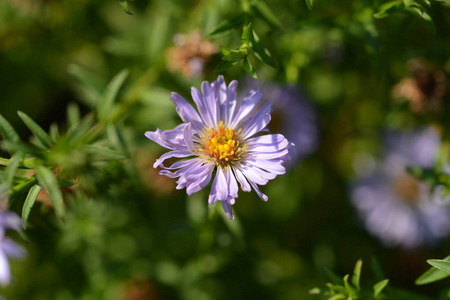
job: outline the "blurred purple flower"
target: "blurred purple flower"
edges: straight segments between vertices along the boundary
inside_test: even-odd
[[[319,137],[317,115],[312,104],[304,93],[298,86],[273,84],[266,84],[260,88],[262,95],[261,105],[272,101],[273,105],[272,120],[268,127],[269,131],[278,132],[284,135],[287,139],[295,145],[288,151],[291,158],[286,165],[293,166],[307,155],[315,151],[318,145]],[[256,88],[257,84],[255,80],[249,79],[246,84],[249,88]]]
[[[282,134],[260,134],[267,126],[271,119],[271,102],[258,107],[262,94],[257,90],[253,90],[242,100],[238,100],[236,95],[237,81],[232,81],[227,88],[223,76],[219,76],[217,80],[212,83],[206,81],[201,84],[201,94],[196,88],[192,87],[192,97],[197,107],[198,112],[182,97],[176,93],[172,93],[171,99],[174,103],[178,113],[184,123],[171,130],[162,131],[158,130],[145,132],[146,137],[166,148],[172,150],[162,155],[155,163],[154,167],[162,167],[160,174],[173,178],[179,178],[177,182],[177,189],[185,188],[188,195],[195,193],[207,186],[211,179],[216,168],[216,173],[212,184],[208,202],[213,205],[219,200],[229,219],[233,219],[231,206],[238,196],[238,181],[243,191],[248,192],[253,188],[262,200],[267,201],[268,197],[259,190],[258,185],[264,185],[270,180],[286,172],[282,164],[289,158],[287,150],[292,145]],[[189,159],[176,162],[169,167],[162,165],[165,160],[173,157]]]
[[[440,135],[433,127],[421,130],[405,132],[388,132],[384,138],[385,152],[379,169],[374,171],[367,177],[359,180],[352,189],[352,202],[356,207],[368,231],[379,239],[387,246],[400,246],[411,249],[424,244],[433,244],[450,233],[450,210],[434,201],[429,185],[416,179],[406,171],[406,167],[413,166],[428,168],[433,166],[437,157],[440,144]]]
[[[4,286],[9,284],[11,280],[10,268],[9,264],[8,257],[20,258],[24,256],[25,252],[23,248],[10,239],[5,236],[5,232],[7,229],[18,230],[22,230],[22,221],[20,217],[13,212],[3,210],[5,199],[0,199],[0,255],[0,285]]]

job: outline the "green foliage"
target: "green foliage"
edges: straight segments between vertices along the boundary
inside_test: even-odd
[[[122,8],[127,14],[132,15],[133,15],[129,8],[128,3],[128,1],[126,0],[119,0],[119,2]]]
[[[432,283],[443,279],[449,276],[450,276],[449,261],[450,263],[450,256],[448,256],[442,260],[431,259],[426,261],[434,267],[432,267],[418,278],[415,283],[418,285],[422,285]]]
[[[433,5],[440,1],[432,0],[417,1],[411,0],[404,0],[402,1],[396,0],[394,1],[390,1],[381,5],[377,13],[373,14],[375,18],[380,19],[387,17],[391,14],[397,12],[405,12],[413,15],[419,18],[425,22],[430,27],[433,32],[436,30],[434,22],[430,14],[430,11]]]
[[[229,20],[225,21],[220,24],[209,33],[210,36],[214,36],[222,34],[228,34],[237,29],[243,27],[243,33],[241,36],[241,46],[236,50],[221,46],[221,51],[224,55],[222,60],[216,68],[214,72],[220,72],[228,69],[237,64],[235,63],[231,63],[227,61],[241,61],[244,71],[254,78],[259,78],[249,60],[249,55],[252,54],[260,61],[276,69],[277,65],[269,51],[263,44],[254,30],[250,22],[247,26],[248,19],[253,17],[262,19],[265,22],[273,29],[281,29],[282,27],[281,23],[277,17],[272,11],[269,6],[262,1],[249,1],[249,9],[244,4],[244,12]]]
[[[106,123],[108,115],[111,115],[111,109],[112,111],[114,101],[120,88],[124,82],[128,75],[128,71],[124,70],[119,73],[110,81],[102,94],[97,106],[98,116],[99,120]]]
[[[50,135],[30,117],[19,110],[18,115],[33,134],[32,144],[21,141],[14,128],[0,115],[0,126],[4,139],[2,146],[4,150],[9,150],[12,154],[11,159],[2,159],[2,164],[6,166],[2,180],[9,189],[14,202],[22,203],[22,216],[25,226],[32,209],[41,190],[45,191],[57,217],[62,220],[65,215],[64,195],[61,188],[66,185],[73,186],[79,182],[79,176],[87,175],[103,162],[126,159],[127,155],[123,152],[126,148],[117,128],[112,125],[106,125],[114,107],[114,100],[127,75],[127,71],[122,71],[114,77],[101,94],[98,94],[97,115],[100,122],[96,124],[92,114],[81,118],[78,106],[74,104],[69,105],[67,110],[68,128],[65,134],[60,133],[56,124],[51,125]],[[88,74],[87,72],[77,67],[73,67],[75,74]],[[25,173],[19,171],[19,169],[32,170],[35,174],[27,177]],[[120,150],[113,149],[116,145]],[[90,80],[82,81],[86,84]],[[109,138],[111,142],[104,138]]]
[[[32,208],[34,205],[39,194],[41,190],[41,186],[37,185],[34,185],[29,191],[24,203],[22,210],[22,219],[24,223],[24,229],[26,229],[27,225],[28,218]]]
[[[327,269],[326,272],[332,283],[327,283],[327,288],[319,289],[321,288],[314,288],[308,293],[315,295],[326,295],[328,300],[349,299],[347,300],[356,299],[378,299],[385,298],[382,292],[387,285],[389,281],[388,279],[383,280],[378,282],[373,285],[372,290],[363,288],[361,287],[360,283],[362,264],[362,260],[358,260],[355,266],[350,284],[348,280],[350,275],[345,275],[342,279]]]
[[[437,186],[444,199],[450,194],[450,181],[447,173],[450,109],[448,95],[450,12],[447,1],[328,1],[226,0],[214,1],[170,0],[134,1],[132,17],[122,12],[115,1],[0,1],[0,67],[8,73],[1,79],[0,152],[0,185],[4,207],[22,216],[25,232],[5,232],[9,238],[26,240],[27,257],[20,261],[10,260],[13,280],[10,286],[1,288],[0,293],[7,299],[121,300],[138,298],[147,299],[343,299],[448,300],[445,282],[420,288],[432,298],[412,292],[414,277],[420,273],[427,249],[388,249],[363,229],[349,200],[349,185],[381,162],[376,159],[378,153],[383,152],[380,134],[385,128],[403,130],[437,125],[442,133],[443,145],[439,161],[434,168],[409,167],[409,172],[436,192]],[[244,91],[255,88],[247,79],[249,75],[260,78],[257,84],[272,91],[286,84],[298,86],[304,93],[293,101],[310,101],[317,113],[320,141],[316,152],[290,161],[285,174],[260,189],[272,199],[266,204],[256,203],[256,194],[240,192],[233,209],[237,219],[230,223],[219,206],[207,205],[209,187],[191,196],[177,190],[173,180],[160,176],[152,166],[163,150],[146,139],[143,133],[148,130],[173,128],[181,122],[170,99],[170,92],[180,93],[192,105],[189,88],[217,78],[214,70],[224,74],[227,83],[238,79],[238,97],[244,97]],[[379,265],[372,260],[373,278],[362,270],[362,262],[358,260],[352,275],[338,276],[329,270],[350,270],[349,259],[375,254],[389,267],[385,276]],[[428,84],[408,86],[432,109],[416,110],[411,99],[394,99],[395,87],[406,82]],[[416,284],[426,284],[448,277],[447,260],[429,260],[434,266],[417,280]],[[311,290],[317,295],[307,296],[309,288],[323,284],[320,269],[323,264],[330,281],[324,288]],[[432,250],[436,257],[444,257],[450,242],[444,240]],[[286,120],[275,111],[270,125],[283,126]],[[428,62],[420,72],[410,70],[417,58]],[[191,68],[189,76],[168,66],[172,63]],[[290,99],[274,94],[267,99],[277,104]],[[193,32],[202,36],[200,46],[187,37]],[[130,1],[119,0],[122,9],[130,15]],[[295,123],[293,131],[300,132],[301,127]],[[207,55],[198,50],[210,47]],[[405,289],[394,288],[400,282]]]

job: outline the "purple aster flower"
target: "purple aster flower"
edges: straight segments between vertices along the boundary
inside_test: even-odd
[[[192,87],[192,97],[197,107],[198,113],[183,97],[173,92],[171,98],[183,123],[171,130],[162,131],[158,129],[154,132],[150,131],[145,133],[146,137],[166,148],[172,150],[162,155],[155,163],[154,167],[162,167],[160,174],[173,178],[177,178],[177,189],[185,188],[188,195],[195,193],[207,186],[213,176],[213,171],[216,170],[212,184],[208,202],[213,205],[219,200],[229,219],[234,219],[231,207],[238,196],[238,181],[243,191],[248,192],[253,188],[262,200],[267,201],[268,197],[259,190],[258,185],[264,185],[270,180],[286,172],[282,164],[289,158],[288,149],[292,144],[281,134],[260,134],[265,130],[271,119],[271,103],[266,103],[261,107],[257,108],[262,95],[258,90],[253,90],[242,100],[238,100],[236,95],[237,81],[232,81],[227,88],[223,77],[219,76],[217,80],[212,83],[206,81],[201,84],[201,94],[196,88]],[[167,159],[174,157],[187,159],[178,161],[167,167],[162,163]]]
[[[391,132],[387,133],[384,140],[386,149],[379,168],[375,170],[365,178],[358,181],[352,189],[352,202],[356,207],[368,231],[380,239],[386,246],[401,246],[405,248],[414,248],[426,243],[433,244],[440,238],[447,236],[450,232],[450,209],[434,201],[437,196],[432,194],[431,188],[427,183],[419,181],[406,171],[406,167],[413,166],[428,168],[433,166],[437,157],[440,144],[440,137],[438,132],[432,128],[422,129],[422,130],[406,132]]]
[[[261,100],[261,104],[273,101],[273,105],[272,120],[268,127],[272,131],[279,132],[295,145],[289,150],[290,160],[287,165],[291,166],[316,150],[319,140],[319,135],[317,123],[317,116],[313,106],[303,91],[299,87],[290,85],[269,84],[264,86],[260,89],[263,95]],[[254,87],[258,84],[251,78],[246,85],[250,87]]]

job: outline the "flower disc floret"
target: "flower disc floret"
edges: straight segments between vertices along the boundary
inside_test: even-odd
[[[228,128],[224,126],[223,122],[221,122],[218,129],[210,128],[207,130],[205,130],[202,136],[202,141],[204,142],[203,153],[214,161],[214,162],[223,166],[236,162],[240,161],[245,151],[245,147],[239,138],[239,134],[242,130],[241,129],[236,132],[231,128]]]
[[[284,162],[288,160],[288,149],[292,144],[281,134],[260,134],[266,130],[271,118],[271,103],[258,105],[262,95],[259,91],[253,90],[239,102],[236,95],[237,81],[232,81],[227,88],[222,75],[217,80],[211,83],[204,81],[201,86],[201,93],[196,88],[192,88],[192,97],[197,107],[197,110],[182,97],[173,92],[171,98],[183,123],[171,130],[162,131],[158,130],[145,132],[147,137],[171,151],[164,154],[155,162],[154,167],[162,167],[160,174],[173,178],[177,178],[177,189],[185,188],[188,195],[195,193],[207,186],[212,180],[208,203],[213,204],[220,201],[225,212],[229,218],[233,220],[232,207],[238,195],[238,183],[243,191],[249,192],[253,189],[262,200],[267,201],[268,197],[260,191],[258,185],[264,185],[277,176],[285,173]],[[167,167],[163,164],[165,160],[173,157],[185,159],[176,162]]]

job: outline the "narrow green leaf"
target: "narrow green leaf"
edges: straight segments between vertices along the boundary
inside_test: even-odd
[[[127,156],[121,152],[102,146],[96,145],[87,145],[85,148],[87,152],[97,156],[98,157],[102,159],[111,160],[116,160],[123,159],[127,158]]]
[[[374,275],[376,280],[379,281],[384,280],[386,277],[381,267],[379,261],[375,258],[377,257],[372,257],[371,262],[372,271]]]
[[[129,73],[127,70],[123,70],[114,76],[105,89],[103,93],[100,101],[97,106],[98,112],[98,116],[101,121],[105,121],[109,114],[113,105],[115,99],[120,88],[123,84]]]
[[[226,61],[239,61],[243,59],[248,55],[247,51],[241,50],[233,50],[228,54],[221,58]]]
[[[432,267],[419,277],[415,282],[415,284],[419,285],[423,285],[437,281],[438,281],[447,277],[450,276],[450,274],[447,273],[437,268],[433,267]],[[446,261],[450,261],[450,256],[448,256],[443,260]]]
[[[334,295],[333,297],[328,298],[328,300],[338,300],[347,298],[346,296],[341,294],[336,294],[338,295]]]
[[[233,51],[237,51],[223,46],[221,46],[219,47],[221,52],[223,55],[227,55],[231,53]]]
[[[111,141],[113,146],[117,149],[118,149],[124,153],[127,153],[127,146],[124,138],[121,132],[116,124],[109,124],[107,128],[107,132],[109,140]]]
[[[0,165],[4,166],[8,166],[10,163],[10,159],[1,158],[0,156]]]
[[[305,0],[307,6],[309,10],[312,10],[313,9],[314,1],[315,0]]]
[[[94,124],[94,116],[91,114],[87,114],[81,121],[78,126],[69,128],[67,135],[68,139],[72,142],[76,142],[82,139],[88,132],[92,127]]]
[[[4,175],[4,179],[3,179],[8,189],[11,187],[14,180],[14,177],[16,173],[19,166],[20,160],[22,159],[23,155],[21,152],[17,152],[10,158],[9,165],[6,167]]]
[[[26,233],[24,232],[26,231],[20,230],[19,229],[18,233],[20,237],[25,243],[30,244],[29,239]]]
[[[92,108],[96,107],[96,106],[100,99],[102,92],[107,83],[101,78],[95,74],[75,64],[71,64],[68,68],[68,72],[77,79],[80,84],[79,91],[81,95],[80,99]]]
[[[326,268],[323,268],[326,274],[331,281],[333,283],[337,285],[343,285],[344,283],[344,281],[340,277],[336,275],[330,270]]]
[[[312,295],[320,295],[322,293],[321,289],[320,289],[316,287],[317,288],[310,289],[308,293]]]
[[[242,26],[242,22],[243,23],[245,18],[245,14],[241,14],[235,17],[230,20],[225,21],[220,24],[207,35],[211,36],[216,35],[222,33],[224,33],[228,31],[234,30]]]
[[[221,61],[217,66],[214,71],[215,72],[221,72],[233,67],[234,66],[239,62],[237,61]]]
[[[52,141],[49,135],[33,120],[27,115],[19,110],[18,114],[25,124],[32,132],[40,144],[46,148],[50,148],[52,144]]]
[[[22,219],[24,223],[24,227],[25,229],[27,225],[27,221],[32,208],[42,188],[38,185],[34,185],[29,191],[24,203],[22,210]]]
[[[338,295],[335,295],[329,298],[328,300],[335,300],[346,299],[346,296],[341,294],[336,294]]]
[[[128,3],[128,1],[126,0],[119,0],[119,2],[122,8],[127,14],[132,15],[133,15],[129,8]]]
[[[35,145],[28,143],[24,143],[20,141],[18,142],[12,142],[4,140],[0,144],[0,148],[3,149],[10,151],[14,153],[20,151],[24,153],[31,153],[38,156],[42,154],[42,146],[38,147]]]
[[[387,285],[389,281],[389,279],[385,279],[377,283],[373,286],[374,295],[375,299],[382,291]]]
[[[265,2],[261,1],[257,1],[259,2],[255,2],[252,6],[252,8],[258,16],[262,19],[269,25],[274,28],[278,29],[282,27],[281,23],[278,18],[272,11],[268,5]]]
[[[0,114],[0,132],[6,140],[13,142],[16,142],[20,140],[20,137],[8,121]]]
[[[250,46],[251,46],[251,49],[256,57],[261,61],[272,67],[277,68],[277,64],[273,58],[272,57],[269,51],[265,47],[260,40],[256,33],[253,31],[254,40],[253,41]]]
[[[450,261],[446,260],[431,259],[426,261],[428,263],[434,267],[448,274],[450,274]]]
[[[52,141],[54,143],[59,140],[60,136],[58,125],[56,123],[52,123],[50,126],[49,130],[49,134]]]
[[[254,78],[256,78],[257,79],[258,77],[251,64],[247,57],[245,57],[243,61],[243,67],[246,72]]]
[[[349,275],[347,275],[349,274],[345,275],[343,279],[344,281],[344,285],[346,289],[349,294],[349,296],[353,299],[357,299],[358,297],[357,291],[348,283],[348,279]]]
[[[353,285],[358,289],[356,290],[360,290],[360,280],[362,264],[362,259],[358,260],[355,266],[354,271],[352,277],[352,281]]]
[[[348,292],[344,285],[334,285],[330,283],[327,283],[326,285],[328,288],[336,293],[340,293],[346,295],[348,294]]]
[[[244,45],[249,46],[252,41],[253,43],[253,31],[251,23],[244,29],[242,36],[241,35],[241,40]]]
[[[72,102],[71,104],[70,102],[67,108],[67,115],[68,123],[69,127],[73,127],[78,125],[81,119],[80,115],[80,111],[79,106],[75,103]]]
[[[435,26],[434,22],[429,14],[425,11],[423,7],[418,4],[415,5],[408,8],[406,9],[411,12],[415,15],[419,17],[426,22],[427,25],[429,26],[433,33],[434,34],[436,29]]]
[[[35,170],[37,179],[40,185],[44,188],[48,195],[54,207],[56,214],[58,218],[62,218],[64,216],[65,212],[62,193],[59,187],[58,182],[52,171],[44,166],[40,165]]]
[[[378,12],[373,15],[375,19],[381,19],[386,17],[390,15],[390,14],[401,6],[403,5],[402,1],[395,0],[395,1],[388,2],[381,5]]]

